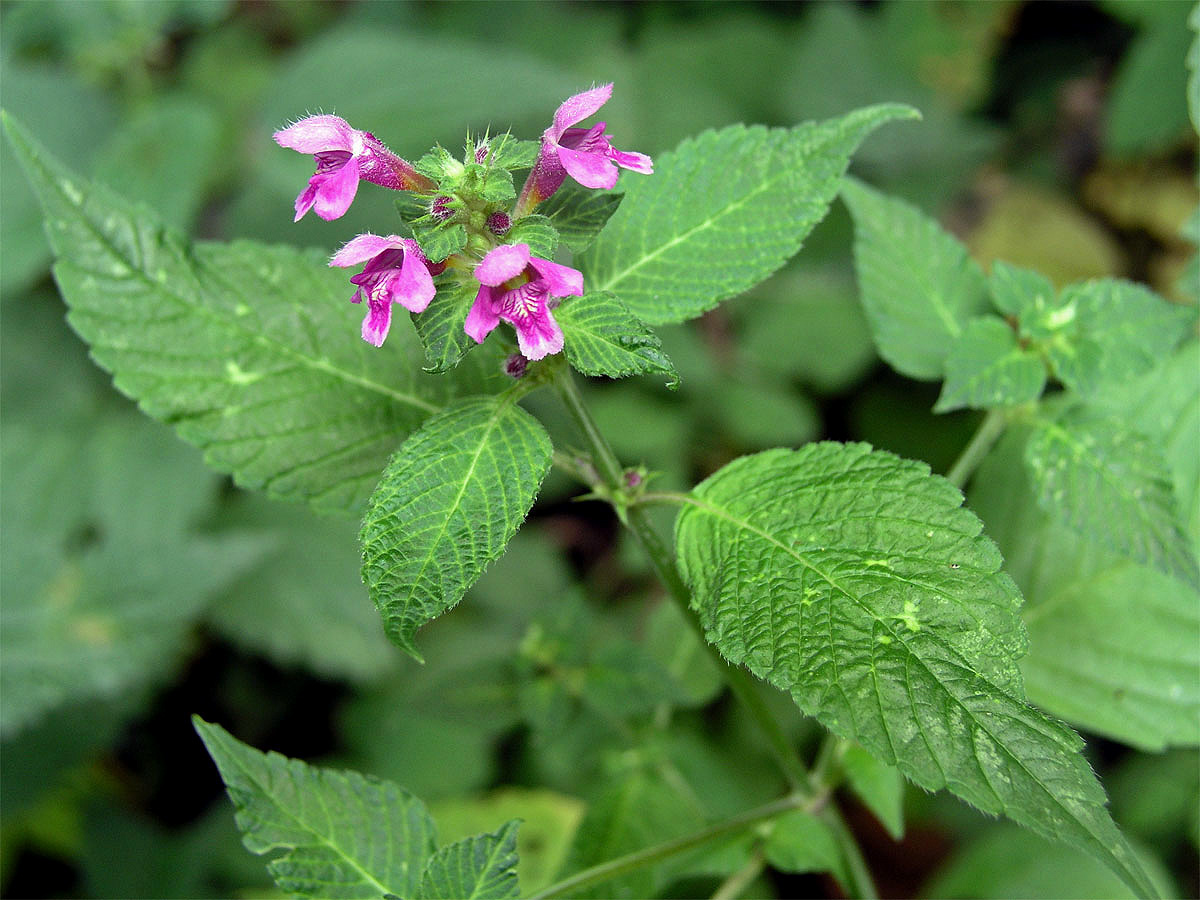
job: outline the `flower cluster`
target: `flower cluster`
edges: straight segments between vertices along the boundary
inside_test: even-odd
[[[586,188],[609,189],[616,185],[619,167],[650,175],[653,160],[643,154],[616,150],[607,138],[603,121],[590,128],[572,127],[597,112],[611,96],[611,83],[572,96],[559,107],[535,150],[506,135],[497,140],[469,141],[463,163],[437,148],[414,165],[394,154],[371,133],[357,130],[335,115],[318,115],[302,119],[274,134],[279,145],[315,157],[316,171],[295,201],[296,221],[311,209],[328,221],[346,213],[362,180],[394,190],[409,192],[413,202],[402,204],[412,236],[361,234],[348,241],[330,260],[330,266],[364,268],[349,280],[356,286],[351,302],[367,304],[361,337],[380,347],[390,328],[393,303],[422,314],[444,285],[457,296],[465,285],[476,293],[463,325],[464,332],[479,344],[503,321],[514,327],[521,355],[533,361],[562,350],[564,336],[551,311],[563,297],[583,295],[583,276],[579,271],[546,258],[554,244],[533,246],[538,230],[533,210],[559,190],[568,176]],[[530,169],[519,196],[512,185],[512,170]]]

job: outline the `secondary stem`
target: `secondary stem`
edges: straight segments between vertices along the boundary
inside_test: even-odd
[[[851,882],[846,886],[853,897],[874,898],[877,893],[860,848],[836,807],[828,804],[833,785],[815,783],[796,753],[791,741],[762,698],[757,686],[743,669],[730,664],[706,638],[702,625],[690,606],[690,591],[684,583],[675,564],[675,558],[649,520],[646,505],[635,504],[628,507],[623,519],[645,549],[657,574],[702,644],[718,666],[735,697],[751,716],[767,739],[771,749],[792,789],[791,796],[804,803],[830,827],[846,859]],[[623,489],[624,470],[584,403],[569,369],[564,365],[555,374],[553,384],[591,448],[598,474],[613,491]],[[624,867],[606,878],[630,870]]]
[[[605,862],[581,871],[530,896],[527,900],[542,900],[571,894],[591,885],[608,880],[679,854],[718,838],[733,834],[792,810],[805,808],[815,800],[795,793],[682,837],[673,839]]]
[[[992,409],[987,413],[970,441],[947,473],[946,478],[962,490],[971,476],[1003,432],[1008,422],[1008,412],[1001,409]]]

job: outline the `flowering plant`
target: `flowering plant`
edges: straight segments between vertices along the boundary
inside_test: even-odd
[[[1024,554],[1029,536],[1095,558],[1086,564],[1124,588],[1146,583],[1191,637],[1200,626],[1187,603],[1200,574],[1173,487],[1189,473],[1170,443],[1190,408],[1176,399],[1147,401],[1157,384],[1194,377],[1196,313],[1120,278],[1055,286],[1036,271],[997,262],[986,275],[956,239],[914,207],[846,174],[852,156],[877,127],[918,116],[910,107],[889,103],[790,128],[732,126],[702,134],[657,157],[613,147],[605,123],[585,124],[612,96],[608,83],[565,99],[536,143],[505,134],[468,136],[461,159],[439,146],[410,162],[336,115],[307,116],[274,133],[275,142],[316,162],[293,207],[335,224],[353,205],[362,182],[394,192],[397,219],[348,239],[322,265],[300,250],[254,243],[192,244],[102,187],[86,184],[7,118],[10,139],[43,204],[72,323],[121,389],[205,451],[207,463],[244,486],[361,517],[361,575],[390,642],[421,662],[417,631],[457,606],[513,541],[553,467],[608,507],[637,543],[670,603],[657,607],[645,643],[624,634],[593,653],[571,649],[590,619],[568,590],[539,591],[534,571],[519,574],[520,592],[547,617],[522,624],[513,655],[477,677],[481,686],[509,692],[513,715],[546,739],[570,735],[538,772],[585,767],[601,781],[554,882],[548,875],[531,897],[574,896],[599,884],[629,897],[661,892],[680,879],[720,878],[717,895],[732,896],[769,865],[781,872],[823,871],[851,896],[873,896],[872,872],[846,819],[841,786],[899,837],[905,781],[964,801],[1099,859],[1142,897],[1157,889],[1106,808],[1106,797],[1065,718],[1121,739],[1195,744],[1195,692],[1169,663],[1112,660],[1121,678],[1169,680],[1153,725],[1130,736],[1126,702],[1088,662],[1077,693],[1060,696],[1017,666],[1029,647],[1020,589],[998,544]],[[934,411],[979,410],[978,430],[945,473],[865,443],[798,440],[723,462],[690,490],[663,489],[664,474],[620,461],[575,376],[684,380],[655,329],[688,321],[762,282],[793,256],[839,194],[852,215],[862,305],[877,353],[901,376],[942,383]],[[305,897],[515,898],[524,855],[517,817],[439,847],[430,808],[398,783],[259,752],[197,716],[194,725],[222,774],[249,850],[265,855],[278,888]],[[773,761],[759,805],[731,811],[691,782],[713,768],[674,724],[728,691],[740,710],[732,754]],[[1003,472],[1027,502],[1014,514],[1009,493],[974,489],[970,510],[961,491],[985,465]],[[599,757],[608,733],[649,736],[633,750]],[[26,691],[29,719],[54,682],[42,673]],[[659,533],[661,511],[675,514],[673,542]],[[103,646],[104,619],[80,631]],[[358,342],[348,302],[365,310]],[[264,551],[242,543],[247,568]]]

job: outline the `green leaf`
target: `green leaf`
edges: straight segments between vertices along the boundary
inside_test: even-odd
[[[970,320],[987,308],[986,280],[977,264],[968,256],[966,248],[931,218],[907,202],[883,194],[854,179],[846,179],[841,193],[855,221],[854,257],[862,299],[880,356],[899,372],[922,381],[942,378],[946,358]]]
[[[1025,459],[1039,504],[1076,531],[1097,540],[1126,557],[1179,578],[1193,587],[1200,585],[1200,572],[1178,515],[1170,473],[1157,448],[1149,440],[1124,426],[1120,420],[1082,410],[1069,412],[1055,421],[1039,419],[1025,449]]]
[[[464,331],[465,320],[478,291],[478,284],[469,281],[460,283],[450,283],[440,286],[434,298],[422,313],[410,315],[415,329],[424,351],[424,372],[437,374],[444,373],[456,368],[467,352],[479,345]]]
[[[1115,73],[1108,99],[1108,113],[1104,119],[1106,147],[1115,155],[1126,157],[1168,149],[1187,132],[1189,113],[1187,105],[1188,75],[1181,62],[1187,57],[1193,36],[1187,26],[1188,3],[1171,3],[1161,8],[1172,11],[1147,22],[1125,53]]]
[[[548,436],[537,421],[508,398],[464,400],[433,417],[401,445],[384,472],[367,508],[360,537],[363,548],[363,579],[383,618],[386,632],[405,651],[420,660],[412,638],[420,626],[455,606],[489,563],[499,557],[528,512],[548,468],[552,450]]]
[[[307,897],[344,898],[416,897],[426,862],[434,851],[434,826],[423,803],[393,783],[352,772],[320,768],[270,752],[265,754],[238,741],[222,728],[193,715],[193,724],[218,768],[236,810],[236,818],[246,848],[259,855],[284,851],[267,865],[280,890]]]
[[[796,810],[781,817],[773,822],[763,848],[766,859],[774,868],[787,873],[828,872],[834,875],[842,885],[850,884],[851,880],[846,873],[846,864],[835,837],[829,827],[812,814],[800,810]]]
[[[607,223],[622,201],[625,194],[588,189],[569,179],[554,194],[540,205],[540,212],[550,218],[562,242],[574,253],[580,253],[588,248]]]
[[[1040,311],[1055,307],[1056,290],[1051,282],[1041,273],[1001,261],[997,261],[992,264],[988,280],[988,287],[994,307],[1004,314],[1029,318],[1031,309],[1036,314]]]
[[[685,321],[764,280],[798,250],[811,228],[823,218],[840,186],[850,156],[864,138],[885,121],[917,117],[913,109],[893,104],[864,108],[837,119],[780,130],[736,125],[705,133],[656,158],[654,175],[625,178],[626,200],[580,261],[591,290],[616,292],[636,315],[651,324]]]
[[[903,802],[905,781],[899,770],[893,766],[882,763],[857,744],[848,744],[842,756],[841,764],[849,786],[854,793],[874,814],[892,837],[899,842],[905,835]]]
[[[516,221],[503,239],[506,244],[524,243],[529,245],[532,255],[552,260],[558,244],[559,236],[551,220],[542,215],[530,215]]]
[[[987,830],[980,836],[960,847],[920,892],[920,896],[932,898],[975,898],[979,900],[1003,900],[1016,897],[1061,900],[1093,900],[1101,897],[1116,900],[1135,896],[1128,888],[1094,860],[1069,848],[1046,843],[1036,836],[1010,826],[1001,825]],[[1144,853],[1141,857],[1155,884],[1166,897],[1180,896],[1167,871],[1159,861]]]
[[[488,162],[493,166],[509,170],[533,168],[540,148],[540,141],[520,140],[508,132],[489,139],[488,144],[490,156]]]
[[[2,448],[2,502],[4,539],[0,551],[0,593],[4,598],[4,617],[0,637],[0,676],[5,690],[0,710],[0,734],[7,738],[70,702],[92,702],[132,695],[165,679],[186,649],[189,634],[209,599],[255,565],[271,546],[261,534],[199,534],[193,530],[196,520],[211,514],[217,479],[202,467],[195,451],[178,442],[167,429],[136,414],[58,417],[52,430],[6,411]]]
[[[413,234],[426,258],[433,263],[441,262],[451,255],[463,249],[467,242],[467,234],[464,225],[433,222],[416,222],[412,224]]]
[[[519,893],[516,867],[518,859],[516,845],[519,820],[511,820],[494,833],[470,837],[440,849],[430,859],[426,867],[418,896],[424,900],[445,900],[451,898],[466,900],[506,900],[517,897]]]
[[[612,294],[601,292],[567,300],[554,313],[564,333],[564,350],[572,366],[585,375],[604,375],[617,378],[635,374],[657,372],[669,376],[672,388],[679,384],[678,372],[663,350],[660,339],[635,316]]]
[[[51,159],[12,118],[4,118],[9,137],[45,209],[49,235],[59,258],[54,270],[74,328],[90,345],[93,357],[149,415],[173,423],[182,437],[204,449],[210,466],[233,474],[239,484],[288,498],[305,499],[322,509],[349,511],[361,506],[397,440],[442,406],[457,386],[452,379],[431,379],[414,372],[410,360],[418,351],[410,329],[394,326],[385,349],[372,348],[357,336],[360,310],[348,303],[352,289],[345,272],[329,270],[313,254],[247,242],[193,245],[158,224],[145,209],[131,207],[102,188],[91,188]],[[479,390],[480,377],[464,387]]]
[[[1143,286],[1117,279],[1098,279],[1067,287],[1060,296],[1053,320],[1058,329],[1047,344],[1047,351],[1057,377],[1068,387],[1083,395],[1090,395],[1108,386],[1120,384],[1149,371],[1168,355],[1196,323],[1196,309],[1172,304]]]
[[[1001,556],[951,483],[930,475],[927,467],[859,444],[818,443],[797,451],[773,450],[736,460],[699,485],[676,523],[676,542],[681,568],[708,637],[728,659],[790,693],[801,709],[930,790],[946,788],[986,812],[1000,813],[1045,836],[1072,844],[1102,859],[1139,892],[1154,892],[1104,807],[1105,794],[1079,751],[1083,744],[1073,732],[1032,709],[1023,700],[1016,662],[1025,649],[1025,635],[1016,614],[1021,598],[1011,579],[1000,570]]]
[[[1015,332],[1005,321],[993,316],[984,316],[971,321],[954,344],[945,361],[946,379],[933,412],[941,413],[965,407],[980,409],[1018,405],[1036,400],[1042,393],[1046,380],[1046,366],[1038,355],[1021,345]]]
[[[1021,661],[1028,697],[1041,708],[1077,726],[1147,750],[1160,750],[1167,745],[1200,743],[1200,688],[1194,675],[1200,665],[1200,613],[1193,589],[1173,578],[1120,557],[1075,533],[1038,507],[1022,460],[1028,428],[1011,429],[984,462],[972,483],[971,502],[1002,549],[1009,570],[1028,598],[1024,611],[1031,651]]]

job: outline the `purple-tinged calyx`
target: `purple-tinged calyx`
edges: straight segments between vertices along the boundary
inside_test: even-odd
[[[562,350],[564,337],[550,310],[558,298],[583,295],[583,274],[569,267],[533,256],[527,243],[499,246],[490,251],[475,268],[474,273],[481,285],[466,319],[463,330],[479,344],[502,320],[513,324],[521,353],[530,360],[537,360]]]
[[[429,264],[416,241],[392,235],[384,237],[371,234],[361,234],[347,242],[330,260],[329,266],[348,267],[365,263],[363,271],[349,280],[358,287],[350,301],[358,303],[367,298],[367,312],[362,324],[362,338],[376,347],[382,346],[390,327],[393,302],[414,313],[421,313],[433,298],[436,290],[431,276],[440,273],[445,266]]]
[[[488,229],[496,236],[502,237],[511,229],[512,223],[511,219],[508,214],[498,211],[491,214],[487,219],[486,224]]]
[[[300,120],[274,133],[273,137],[280,146],[315,156],[316,171],[295,201],[295,222],[311,208],[322,218],[332,221],[346,212],[355,197],[359,181],[363,180],[395,190],[430,190],[434,184],[417,172],[409,163],[390,151],[373,134],[352,128],[345,120],[333,115],[316,115]]]
[[[454,210],[450,207],[453,201],[452,197],[442,195],[435,198],[430,205],[430,216],[438,222],[445,222],[454,215]]]
[[[522,191],[516,207],[519,215],[526,213],[556,192],[568,175],[585,187],[597,189],[612,189],[619,177],[618,166],[644,174],[653,174],[652,157],[636,152],[620,151],[614,148],[605,133],[605,122],[598,123],[590,128],[570,127],[596,113],[611,96],[613,85],[609,83],[570,97],[556,110],[551,127],[543,133],[539,155]]]
[[[526,357],[519,353],[508,355],[505,360],[503,368],[506,375],[515,379],[519,379],[523,377],[527,369],[528,361]]]

